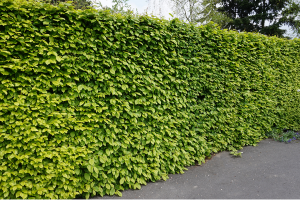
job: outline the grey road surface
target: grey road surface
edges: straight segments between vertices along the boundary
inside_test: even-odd
[[[92,197],[92,199],[109,199],[113,198],[132,199],[202,199],[224,199],[228,198],[245,199],[300,199],[300,141],[298,140],[288,144],[267,139],[260,142],[257,147],[248,146],[241,150],[243,158],[231,156],[229,152],[222,152],[215,155],[203,165],[188,167],[188,171],[183,174],[175,174],[169,175],[170,178],[166,181],[151,182],[144,186],[139,190],[126,190],[122,192],[123,196],[121,197],[116,196]]]

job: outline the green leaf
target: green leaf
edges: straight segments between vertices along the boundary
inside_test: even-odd
[[[115,193],[115,189],[113,188],[111,188],[110,193],[110,195],[114,195]]]
[[[89,173],[85,173],[84,176],[84,177],[86,180],[90,180],[90,174]]]
[[[105,163],[107,160],[107,156],[105,155],[100,156],[100,159],[99,159],[101,163]]]
[[[54,40],[52,36],[50,36],[49,39],[49,44],[52,45],[54,44]]]
[[[77,175],[81,174],[80,173],[80,168],[79,170],[78,168],[74,170]]]
[[[8,51],[4,50],[1,49],[0,51],[0,55],[2,55],[6,57],[12,54]]]
[[[113,68],[111,68],[110,71],[112,74],[116,74],[115,73],[116,70]]]
[[[114,192],[117,194],[115,195],[119,195],[117,196],[122,197],[122,193],[119,191]]]
[[[89,162],[91,165],[94,165],[94,159],[90,159]]]
[[[87,167],[88,171],[92,173],[93,171],[93,166],[89,165]]]
[[[46,65],[48,65],[52,63],[51,60],[47,60],[45,61]]]
[[[123,90],[125,90],[129,87],[128,86],[124,84],[121,86]]]
[[[79,85],[78,88],[79,93],[84,87],[84,85]]]
[[[99,172],[98,168],[96,167],[93,168],[96,174],[100,173]]]
[[[122,185],[124,183],[125,179],[123,176],[120,180],[120,184]]]
[[[100,188],[98,186],[94,186],[93,188],[96,192],[100,192]]]
[[[24,199],[26,199],[28,195],[25,193],[20,192],[20,196]]]
[[[63,61],[61,60],[63,59],[59,56],[56,56],[56,60],[59,62]]]

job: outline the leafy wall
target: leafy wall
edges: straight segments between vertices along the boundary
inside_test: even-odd
[[[175,20],[169,21],[143,16],[136,18],[110,14],[106,12],[91,10],[79,11],[62,4],[56,7],[40,3],[25,2],[17,4],[10,0],[0,1],[0,160],[0,198],[73,198],[79,195],[121,195],[120,191],[130,188],[135,189],[149,181],[166,180],[169,173],[183,173],[185,166],[205,162],[205,157],[222,150],[238,149],[246,145],[254,145],[266,136],[263,135],[274,126],[292,129],[299,129],[299,81],[300,41],[282,39],[251,33],[240,33],[218,29],[214,24],[198,27]]]

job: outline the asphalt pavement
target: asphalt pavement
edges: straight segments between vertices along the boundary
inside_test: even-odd
[[[212,158],[205,163],[199,166],[186,167],[189,169],[183,174],[173,174],[169,175],[170,178],[166,181],[151,182],[144,186],[139,190],[126,190],[122,192],[123,197],[113,196],[98,196],[90,198],[92,199],[115,199],[113,198],[125,199],[216,199],[300,199],[300,141],[297,140],[287,144],[269,139],[259,142],[257,146],[247,146],[238,152],[243,152],[241,157],[235,157],[226,151],[215,154]]]

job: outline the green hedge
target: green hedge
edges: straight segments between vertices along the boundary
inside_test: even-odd
[[[130,16],[112,15],[107,12],[92,10],[74,10],[66,5],[52,6],[47,4],[27,2],[15,3],[11,0],[1,0],[0,5],[0,139],[0,198],[73,198],[80,195],[121,195],[120,191],[130,188],[135,189],[149,181],[166,180],[169,173],[183,173],[186,166],[205,162],[205,157],[214,152],[241,148],[246,145],[254,145],[265,137],[265,133],[275,126],[283,128],[300,129],[299,102],[299,83],[300,40],[288,40],[251,33],[238,33],[233,31],[221,30],[213,24],[198,27],[175,20],[168,21],[144,16],[137,18]]]

